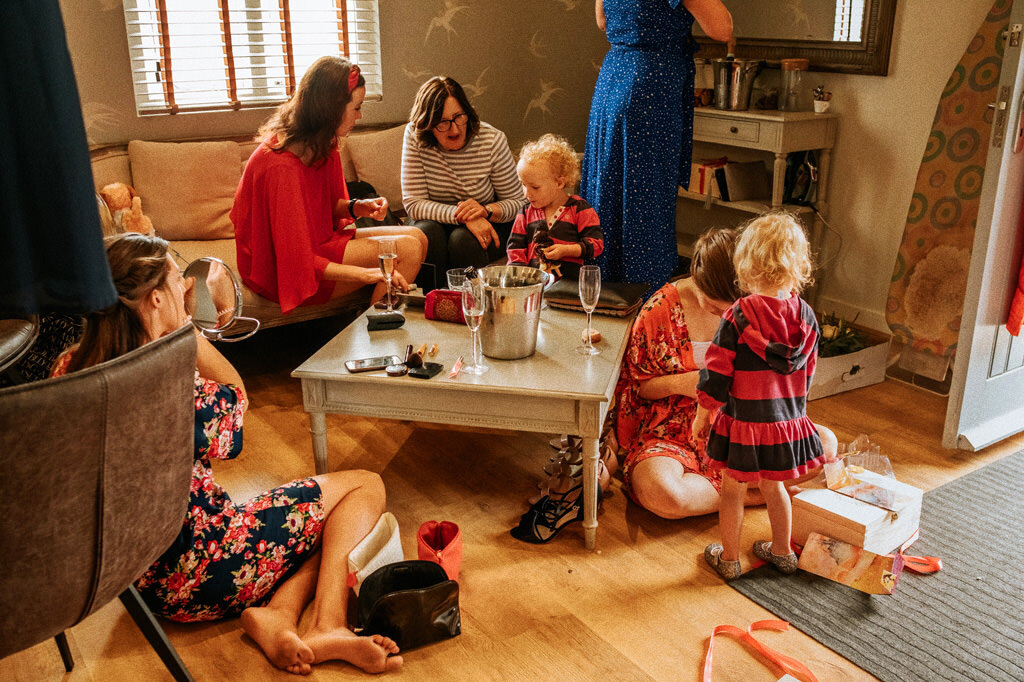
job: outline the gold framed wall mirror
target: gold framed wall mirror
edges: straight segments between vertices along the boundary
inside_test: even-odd
[[[785,58],[807,58],[810,62],[810,70],[887,76],[890,49],[893,32],[896,0],[774,0],[768,3],[761,0],[727,0],[726,5],[732,14],[737,42],[735,53],[737,58],[775,61]],[[705,36],[695,23],[694,36],[701,47],[698,58],[713,58],[726,56],[726,46]]]

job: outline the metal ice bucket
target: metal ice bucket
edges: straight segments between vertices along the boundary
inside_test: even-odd
[[[516,359],[530,356],[535,352],[542,300],[542,292],[546,277],[544,272],[539,269],[526,266],[490,266],[479,271],[485,286],[485,309],[480,328],[481,347],[484,355],[499,359]]]

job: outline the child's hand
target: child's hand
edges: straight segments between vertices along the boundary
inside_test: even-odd
[[[691,434],[693,440],[698,441],[706,440],[710,430],[709,412],[705,407],[698,406],[696,415],[692,423]]]
[[[552,261],[561,261],[568,257],[580,258],[582,254],[582,246],[579,244],[556,244],[543,249],[544,257]]]

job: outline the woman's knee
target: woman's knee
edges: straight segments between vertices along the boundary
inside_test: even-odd
[[[320,487],[324,500],[325,505],[331,509],[339,502],[351,494],[357,493],[369,501],[370,505],[379,509],[378,513],[383,513],[386,502],[386,493],[383,481],[379,474],[366,470],[347,470],[322,474],[314,477]]]

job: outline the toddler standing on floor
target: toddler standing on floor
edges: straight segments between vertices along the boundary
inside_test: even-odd
[[[571,195],[565,190],[575,186],[580,176],[580,165],[574,150],[564,138],[547,133],[538,140],[526,143],[521,150],[517,171],[528,202],[517,215],[507,244],[508,264],[527,264],[555,274],[577,279],[581,265],[586,261],[591,261],[604,250],[603,237],[597,212],[578,195]]]
[[[771,213],[752,220],[742,231],[735,250],[734,261],[739,288],[747,293],[726,312],[706,356],[707,368],[702,370],[697,389],[699,408],[692,428],[696,437],[707,429],[710,411],[719,407],[708,437],[707,454],[710,465],[723,470],[719,516],[721,543],[708,544],[703,557],[726,581],[740,576],[739,549],[747,484],[755,481],[766,500],[773,540],[754,542],[753,554],[788,574],[797,569],[797,557],[790,549],[792,504],[783,482],[797,478],[825,460],[820,438],[806,412],[806,398],[816,364],[819,328],[814,312],[798,293],[811,281],[812,266],[808,242],[800,224],[787,213]]]

